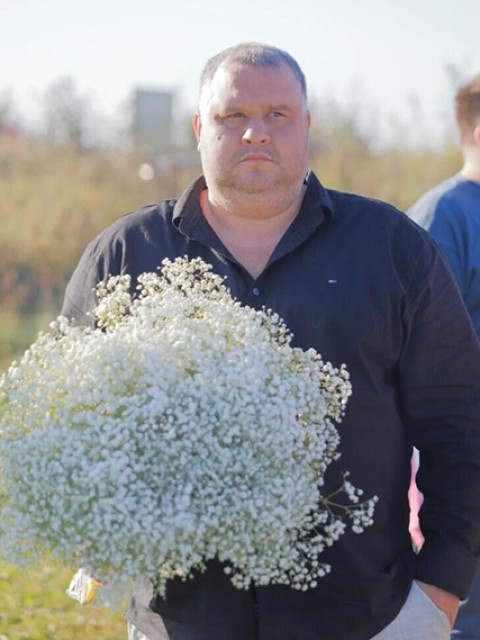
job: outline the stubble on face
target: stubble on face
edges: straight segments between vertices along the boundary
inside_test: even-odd
[[[270,172],[266,171],[261,166],[257,169],[251,167],[248,171],[242,172],[228,171],[223,171],[216,176],[215,183],[218,189],[226,193],[230,192],[239,194],[252,196],[256,194],[261,194],[274,196],[276,192],[289,190],[298,184],[298,178],[292,171],[282,171]],[[274,154],[271,154],[272,160],[281,168],[281,161],[279,157],[275,158]],[[240,163],[245,161],[240,158],[236,162]],[[254,164],[251,160],[247,162]]]

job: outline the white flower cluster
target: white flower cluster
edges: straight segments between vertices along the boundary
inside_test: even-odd
[[[36,562],[47,550],[66,563],[81,564],[100,581],[124,585],[126,581],[152,578],[162,594],[167,580],[175,576],[186,578],[212,558],[220,559],[235,585],[279,583],[306,590],[330,569],[320,560],[323,549],[340,538],[350,520],[356,532],[371,524],[376,497],[359,502],[359,493],[348,480],[333,496],[322,496],[323,475],[329,464],[338,457],[339,436],[334,423],[342,418],[351,388],[345,367],[335,368],[312,350],[293,349],[289,331],[280,318],[271,312],[253,310],[233,300],[223,282],[201,259],[164,261],[161,274],[143,274],[136,296],[129,293],[130,281],[127,276],[115,277],[99,287],[95,329],[74,326],[60,317],[50,333],[41,334],[18,364],[14,363],[0,381],[0,516],[0,549],[12,562]]]

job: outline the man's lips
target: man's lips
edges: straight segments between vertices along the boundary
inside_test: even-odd
[[[272,157],[268,154],[262,153],[247,153],[241,157],[239,161],[242,162],[256,162],[261,161],[272,162],[274,161]]]

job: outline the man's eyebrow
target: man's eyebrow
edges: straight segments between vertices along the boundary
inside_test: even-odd
[[[282,103],[278,104],[275,104],[270,106],[271,111],[272,110],[281,111],[291,111],[292,109],[289,105]]]
[[[223,110],[228,111],[239,111],[248,110],[251,106],[248,104],[244,104],[233,103],[227,104],[223,107]],[[267,108],[271,111],[292,111],[292,107],[284,103],[280,103],[278,104],[269,104]]]

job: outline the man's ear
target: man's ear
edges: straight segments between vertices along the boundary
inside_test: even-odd
[[[200,142],[201,128],[202,128],[201,117],[199,112],[196,112],[193,117],[193,119],[192,123],[196,138],[198,143]]]

